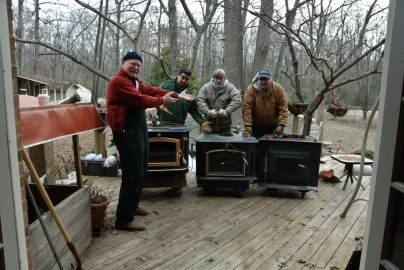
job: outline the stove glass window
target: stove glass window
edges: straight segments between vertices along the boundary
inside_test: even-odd
[[[245,165],[243,157],[245,157],[245,153],[231,150],[214,150],[206,153],[206,157],[207,167],[206,175],[215,176],[245,176]]]
[[[179,143],[179,139],[173,139],[169,138],[165,139],[152,138],[150,139],[149,160],[149,166],[179,166],[179,155],[180,157],[179,150],[180,152]]]
[[[304,171],[305,166],[304,165],[303,166],[304,162],[303,160],[299,158],[281,157],[277,157],[275,161],[276,165],[275,163],[276,172],[298,173],[300,173]]]

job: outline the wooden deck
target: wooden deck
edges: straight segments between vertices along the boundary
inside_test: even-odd
[[[346,190],[342,190],[343,182],[335,184],[319,181],[319,192],[309,192],[303,200],[298,192],[283,192],[273,197],[268,196],[266,190],[261,188],[252,189],[242,198],[236,198],[234,191],[222,190],[207,196],[202,189],[197,188],[194,174],[190,173],[188,179],[188,186],[180,198],[171,197],[167,188],[157,189],[145,189],[140,204],[151,212],[149,216],[136,218],[146,224],[146,232],[128,232],[114,231],[112,227],[120,184],[120,178],[96,178],[94,182],[114,191],[113,200],[108,209],[108,221],[109,227],[100,238],[94,238],[93,244],[86,253],[83,259],[83,269],[244,269],[345,269],[353,251],[361,244],[366,216],[367,203],[363,201],[356,202],[343,220],[340,215],[349,200],[355,185],[349,183]],[[367,190],[360,189],[359,197],[368,199],[371,167],[366,166],[363,184]],[[343,173],[343,165],[329,159],[320,169],[333,168],[337,177]],[[355,166],[356,174],[359,166]]]

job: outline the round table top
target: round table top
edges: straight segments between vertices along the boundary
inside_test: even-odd
[[[342,163],[349,164],[360,164],[361,156],[359,155],[348,154],[344,155],[342,154],[340,155],[331,155],[331,159],[332,158]],[[366,158],[365,159],[364,164],[373,164],[373,160]]]

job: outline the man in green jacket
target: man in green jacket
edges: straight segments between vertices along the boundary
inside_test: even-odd
[[[179,124],[184,125],[188,113],[192,116],[195,121],[199,124],[202,129],[207,132],[211,132],[209,124],[203,117],[199,112],[197,106],[196,101],[188,102],[183,102],[182,100],[178,100],[175,104],[170,104],[166,106],[167,110],[171,113],[164,112],[161,108],[158,111],[159,122],[160,121]],[[171,79],[162,83],[160,86],[160,88],[178,93],[179,95],[184,91],[188,94],[193,94],[192,90],[188,89],[188,86],[191,79],[192,72],[187,68],[182,68],[175,79]]]

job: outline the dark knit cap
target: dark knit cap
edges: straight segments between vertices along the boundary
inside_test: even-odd
[[[127,53],[126,54],[122,59],[122,61],[125,61],[131,59],[136,59],[140,61],[141,62],[142,62],[142,58],[136,51],[132,51]]]

